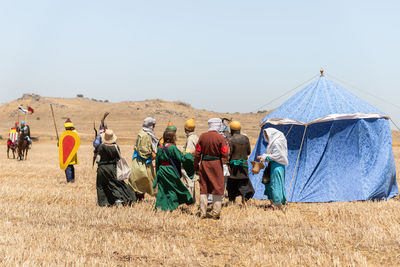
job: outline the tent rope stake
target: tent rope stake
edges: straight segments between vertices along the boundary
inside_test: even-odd
[[[287,203],[288,203],[290,196],[292,185],[297,169],[298,164],[302,149],[302,148],[304,141],[308,125],[309,124],[305,124],[305,128],[304,130],[302,139],[297,158],[293,173],[291,179],[288,195],[287,199]]]

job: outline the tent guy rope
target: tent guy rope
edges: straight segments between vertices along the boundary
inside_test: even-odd
[[[318,76],[320,75],[318,74],[319,75],[314,75],[313,77],[302,83],[292,89],[288,91],[287,91],[281,95],[271,100],[267,103],[259,107],[252,112],[256,112],[272,103],[286,95],[292,92],[302,86],[308,83],[314,79]]]

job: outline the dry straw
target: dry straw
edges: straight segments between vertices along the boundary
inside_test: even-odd
[[[286,213],[279,211],[266,211],[262,208],[267,203],[253,200],[245,208],[238,204],[224,207],[221,221],[201,220],[196,217],[197,207],[184,207],[174,212],[153,212],[154,199],[148,197],[143,203],[127,208],[101,208],[96,206],[95,171],[90,168],[92,147],[83,145],[79,152],[81,164],[76,167],[77,181],[73,184],[64,184],[64,173],[58,169],[56,145],[34,145],[27,163],[1,158],[0,163],[0,238],[0,266],[64,265],[89,266],[93,265],[106,266],[297,266],[380,266],[400,266],[400,201],[396,199],[378,202],[357,202],[314,204],[292,204]],[[131,146],[121,146],[125,158],[131,153]],[[397,166],[399,162],[400,147],[394,147]]]

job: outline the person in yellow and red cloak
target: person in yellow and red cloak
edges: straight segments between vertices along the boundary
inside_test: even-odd
[[[60,153],[60,165],[62,169],[65,169],[66,179],[67,183],[75,183],[75,170],[74,165],[80,163],[78,162],[77,149],[79,148],[80,142],[79,136],[71,120],[68,118],[64,124],[65,130],[60,139],[59,147]]]

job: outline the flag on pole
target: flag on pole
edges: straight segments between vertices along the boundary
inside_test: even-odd
[[[28,106],[28,111],[31,115],[32,114],[34,113],[34,109],[32,107]]]
[[[23,106],[19,106],[18,109],[19,110],[25,114],[28,113],[28,110],[27,110],[23,108],[21,107]]]

